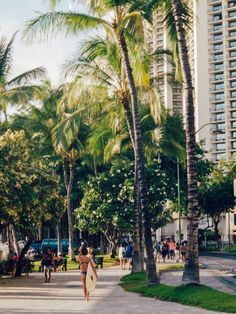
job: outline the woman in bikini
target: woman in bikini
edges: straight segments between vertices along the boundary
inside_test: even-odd
[[[87,290],[86,284],[86,280],[88,265],[91,264],[92,268],[97,277],[97,274],[96,269],[95,269],[93,260],[89,257],[86,255],[88,255],[88,251],[86,247],[83,246],[80,250],[79,259],[79,261],[81,269],[81,280],[83,284],[83,288],[84,292],[85,300],[89,301],[89,294]]]

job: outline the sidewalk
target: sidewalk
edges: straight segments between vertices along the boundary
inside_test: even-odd
[[[43,275],[38,273],[31,274],[29,278],[25,278],[0,280],[0,312],[4,314],[17,313],[25,314],[32,313],[54,313],[103,314],[149,314],[158,313],[163,314],[167,313],[180,314],[184,312],[192,314],[210,314],[217,313],[174,303],[166,302],[142,297],[137,294],[128,293],[123,290],[119,285],[120,278],[129,272],[121,271],[117,266],[99,271],[99,279],[96,291],[89,302],[84,301],[78,271],[59,272],[53,274],[52,284],[43,284]]]

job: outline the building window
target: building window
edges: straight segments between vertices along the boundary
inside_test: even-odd
[[[216,51],[223,50],[223,45],[221,44],[215,44],[214,47],[215,52]]]
[[[236,37],[236,31],[234,29],[233,31],[229,31],[229,36],[232,37]]]
[[[222,20],[222,14],[215,14],[213,17],[213,21],[217,21]]]
[[[236,21],[230,21],[229,24],[229,28],[234,27],[236,26]]]
[[[214,41],[218,41],[223,39],[223,38],[222,34],[216,34],[218,35],[214,35]]]
[[[218,133],[216,136],[216,140],[219,141],[225,140],[225,133]],[[235,131],[235,133],[236,133],[236,132]]]
[[[236,142],[232,142],[232,149],[236,149]]]
[[[215,109],[216,111],[223,110],[224,110],[224,103],[219,103],[215,105]]]
[[[216,71],[223,70],[223,63],[218,63],[220,64],[215,64],[214,68],[215,70]]]
[[[222,5],[220,4],[218,5],[214,5],[213,7],[213,11],[218,11],[222,10]]]
[[[234,131],[235,132],[231,132],[231,134],[232,138],[236,138],[236,132]]]
[[[231,78],[236,77],[236,71],[232,71],[231,70],[230,75]]]
[[[236,225],[236,214],[234,214],[234,225]]]
[[[236,81],[231,81],[230,86],[232,87],[230,88],[235,88],[236,86]]]
[[[236,111],[233,111],[231,114],[232,119],[233,118],[236,118]]]
[[[236,1],[229,1],[228,6],[230,8],[236,6]]]
[[[231,57],[236,57],[236,51],[234,50],[235,51],[230,51],[230,57],[233,58]]]
[[[220,94],[215,94],[215,100],[224,100],[224,94],[222,93],[218,93]]]
[[[236,47],[236,41],[234,40],[235,41],[230,41],[229,44],[230,47]]]
[[[215,84],[215,90],[220,90],[224,89],[224,83],[219,83]]]
[[[218,143],[220,144],[216,144],[216,150],[219,151],[224,151],[226,148],[226,144],[224,143]]]
[[[236,15],[236,11],[230,11],[228,15],[230,17],[235,17]]]
[[[215,26],[214,24],[213,30],[216,31],[221,31],[222,29],[222,24],[216,24]]]
[[[236,91],[232,91],[231,94],[231,98],[236,98]]]
[[[222,61],[223,59],[223,54],[221,53],[219,54],[215,54],[214,56],[214,60],[217,61]]]
[[[233,121],[231,124],[231,125],[233,129],[236,128],[236,121]]]
[[[224,131],[225,129],[225,123],[217,123],[216,125],[216,129],[220,131]]]
[[[225,118],[225,114],[223,113],[218,113],[220,114],[216,114],[216,120],[224,120]]]
[[[219,74],[215,74],[215,81],[222,80],[224,79],[224,77],[223,73],[217,73]],[[235,75],[236,77],[236,73],[235,71]]]
[[[226,154],[217,154],[216,157],[217,162],[218,161],[224,159],[225,155]]]
[[[231,108],[236,108],[236,101],[231,101]]]
[[[236,61],[231,61],[230,63],[230,67],[236,67]]]

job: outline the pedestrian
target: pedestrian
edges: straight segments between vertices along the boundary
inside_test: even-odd
[[[122,270],[125,270],[126,254],[125,245],[123,242],[122,244],[120,244],[118,256],[120,261],[120,266]]]
[[[86,279],[88,267],[89,264],[91,264],[93,270],[97,278],[97,273],[95,267],[94,268],[94,263],[90,257],[88,255],[88,249],[84,246],[80,248],[79,253],[79,261],[81,269],[80,277],[83,284],[83,288],[85,300],[89,301],[89,293],[87,290],[86,283]]]
[[[176,248],[175,252],[176,262],[179,262],[180,258],[180,246],[178,242],[176,244]]]
[[[164,264],[166,260],[166,258],[168,255],[169,250],[168,241],[166,240],[164,240],[162,244],[161,250],[163,261]]]
[[[174,261],[173,260],[175,259],[175,255],[176,245],[174,240],[172,239],[171,239],[169,244],[169,248],[170,260]]]
[[[181,255],[183,263],[185,261],[185,257],[187,248],[187,244],[185,241],[181,243],[180,250]]]
[[[130,270],[131,270],[132,261],[133,253],[133,247],[131,241],[129,241],[128,245],[126,247],[126,255],[125,255],[127,262],[129,271]]]
[[[44,270],[44,273],[45,279],[44,283],[50,283],[51,277],[51,272],[53,271],[53,267],[54,259],[52,250],[49,246],[46,250],[46,252],[41,261],[41,264]]]
[[[157,242],[157,240],[154,245],[154,258],[155,262],[156,262],[160,263],[161,247],[161,242]]]

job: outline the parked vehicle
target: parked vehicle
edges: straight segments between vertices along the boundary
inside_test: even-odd
[[[31,247],[35,252],[40,253],[41,251],[42,241],[33,241],[31,245]]]
[[[58,243],[57,239],[45,239],[42,241],[41,250],[43,252],[45,252],[47,248],[48,247],[52,248],[53,251],[56,252],[58,251]],[[62,239],[62,254],[68,254],[69,240],[70,239]],[[80,241],[74,241],[74,245],[75,249],[78,249],[80,246],[82,242],[87,242],[82,239],[78,240]]]

